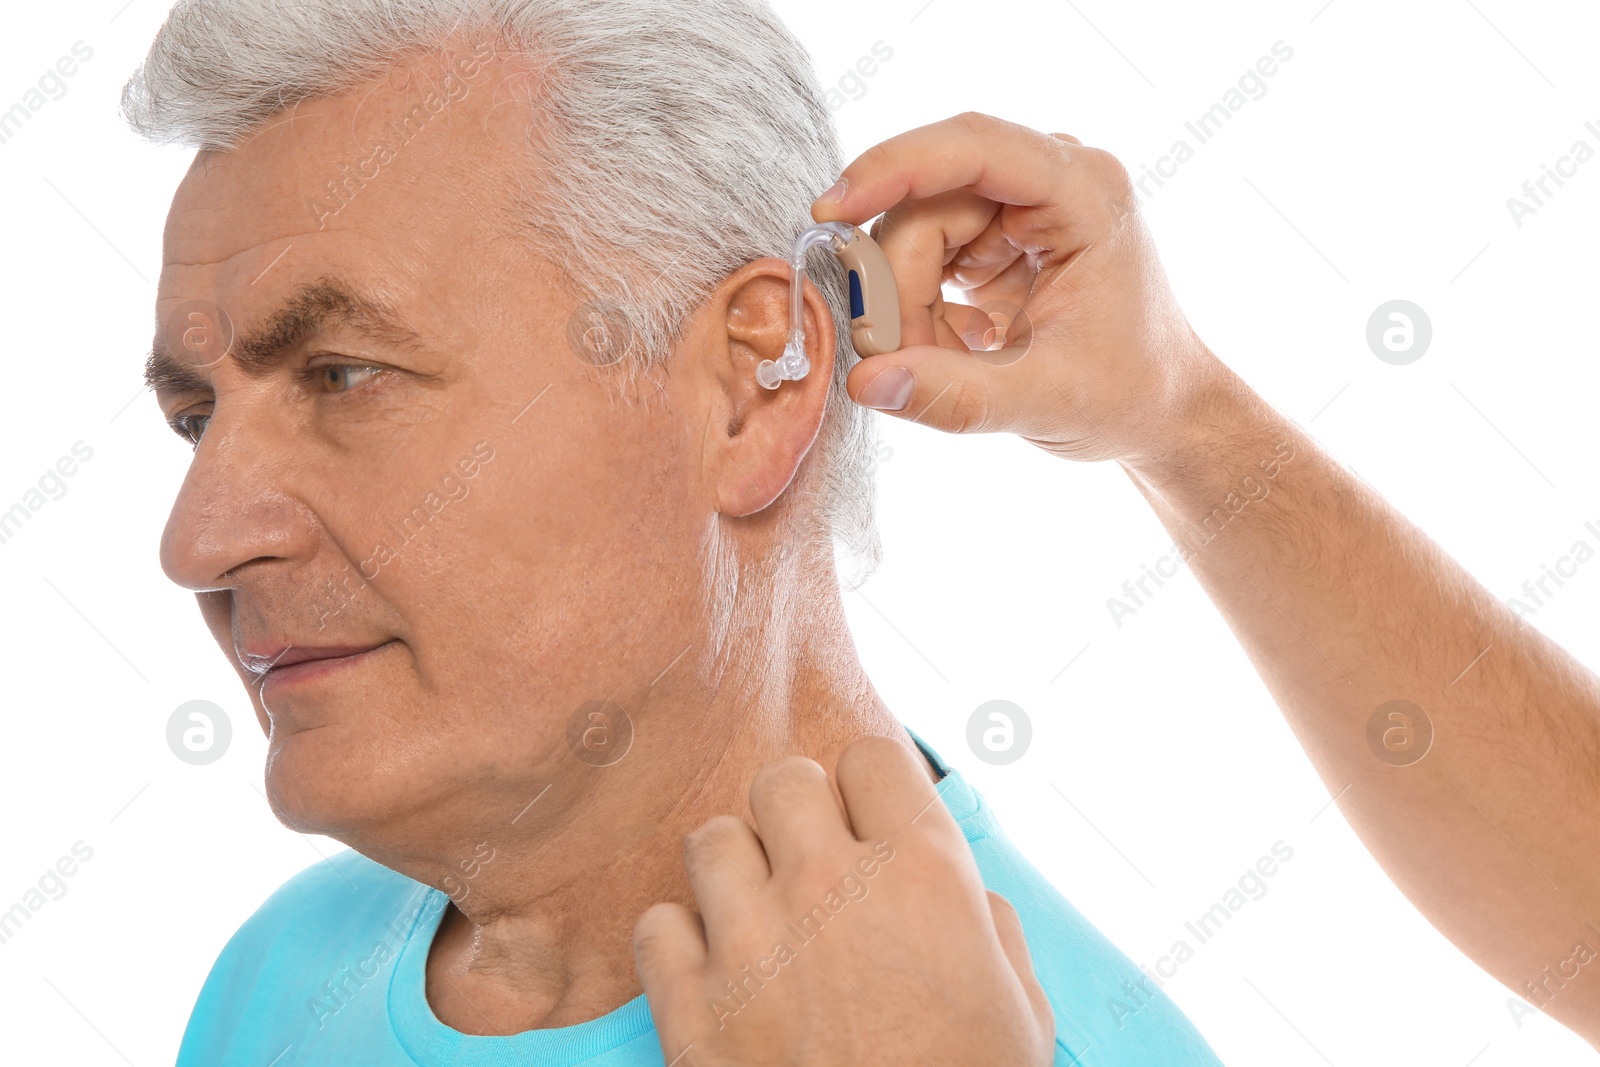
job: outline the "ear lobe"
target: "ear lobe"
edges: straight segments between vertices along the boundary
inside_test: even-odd
[[[833,317],[824,299],[809,279],[804,283],[802,309],[810,371],[799,381],[786,381],[770,391],[759,384],[755,370],[762,360],[780,358],[789,335],[791,270],[786,260],[770,256],[747,264],[720,285],[713,306],[723,310],[721,343],[708,346],[723,361],[714,374],[721,388],[720,407],[710,425],[716,447],[708,453],[708,462],[716,464],[714,474],[718,511],[731,517],[747,516],[769,507],[791,483],[820,432],[832,379],[835,355]]]

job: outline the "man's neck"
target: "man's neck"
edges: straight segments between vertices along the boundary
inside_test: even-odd
[[[503,1034],[575,1024],[612,1011],[642,992],[633,968],[631,937],[634,921],[654,902],[669,901],[695,906],[682,862],[683,839],[712,816],[731,812],[751,820],[746,793],[757,768],[781,755],[805,754],[831,772],[842,749],[861,736],[884,735],[912,742],[870,685],[855,655],[841,614],[808,627],[804,648],[773,658],[742,678],[723,673],[709,687],[688,672],[677,686],[661,686],[635,715],[634,748],[614,766],[595,768],[591,786],[545,807],[535,835],[512,840],[452,893],[427,961],[427,999],[438,1017],[453,1028],[471,1034]],[[786,675],[769,669],[781,661]]]

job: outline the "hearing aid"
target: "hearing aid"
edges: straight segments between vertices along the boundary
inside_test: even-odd
[[[797,237],[791,253],[790,332],[783,354],[778,360],[761,360],[756,369],[757,380],[762,387],[775,390],[782,381],[801,380],[809,371],[803,323],[803,290],[806,251],[825,242],[846,270],[852,345],[861,357],[897,350],[901,345],[898,287],[887,259],[881,248],[862,228],[841,222],[825,222],[807,228]]]

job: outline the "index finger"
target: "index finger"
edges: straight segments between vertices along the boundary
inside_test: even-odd
[[[845,169],[841,182],[811,206],[814,220],[861,223],[907,199],[921,199],[964,187],[998,203],[1015,206],[1006,229],[1022,238],[1024,251],[1071,253],[1086,245],[1109,223],[1118,199],[1130,195],[1125,168],[1108,153],[982,113],[968,112],[897,135],[867,150]]]

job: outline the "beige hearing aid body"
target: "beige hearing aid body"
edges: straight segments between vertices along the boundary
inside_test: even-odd
[[[791,270],[790,333],[783,355],[777,360],[764,360],[757,366],[757,380],[764,388],[775,389],[784,380],[800,380],[810,369],[805,351],[802,298],[806,251],[817,244],[828,243],[846,272],[852,345],[862,357],[898,350],[901,340],[897,284],[882,248],[861,228],[847,223],[827,222],[807,228],[797,237],[790,259]]]
[[[841,247],[834,249],[837,257],[847,273],[851,306],[851,329],[853,346],[862,357],[898,350],[901,344],[900,316],[897,284],[887,259],[880,246],[861,228],[855,227],[850,239]]]

